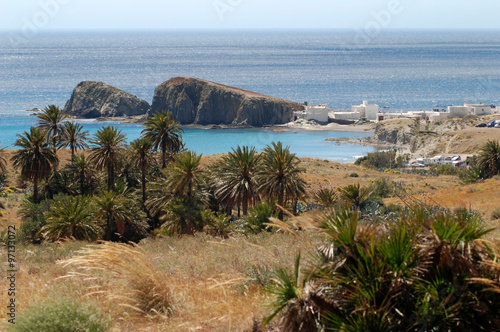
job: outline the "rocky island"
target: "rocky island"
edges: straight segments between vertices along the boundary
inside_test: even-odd
[[[127,117],[145,115],[150,108],[149,103],[131,94],[109,85],[101,82],[83,81],[78,84],[74,90],[71,97],[65,105],[64,110],[69,115],[80,118],[118,117]]]
[[[171,112],[176,120],[183,124],[245,126],[260,126],[282,124],[292,121],[294,111],[304,109],[301,104],[272,97],[232,87],[195,78],[177,77],[160,84],[155,91],[154,97],[149,115],[164,110]]]

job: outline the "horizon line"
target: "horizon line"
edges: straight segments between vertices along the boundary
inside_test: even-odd
[[[360,28],[254,28],[256,27],[248,28],[242,27],[240,28],[49,28],[41,29],[38,33],[51,32],[135,32],[227,32],[298,32],[357,32]],[[386,28],[380,32],[382,34],[386,32],[500,32],[500,28]],[[0,28],[0,33],[11,32],[18,32],[22,29]]]

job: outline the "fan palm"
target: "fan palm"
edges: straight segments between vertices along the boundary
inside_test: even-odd
[[[167,152],[174,154],[178,153],[183,148],[182,137],[183,130],[180,125],[180,123],[174,120],[172,113],[164,111],[160,113],[156,113],[144,123],[145,128],[142,132],[145,136],[153,142],[153,147],[155,150],[160,149],[162,154],[161,161],[162,159],[162,168],[166,168]]]
[[[500,143],[497,141],[488,141],[481,149],[478,159],[477,163],[479,167],[486,175],[486,176],[491,177],[496,175],[500,173]]]
[[[367,187],[360,187],[359,183],[355,185],[349,185],[345,187],[339,187],[340,197],[349,203],[354,208],[359,209],[366,201],[371,194],[371,189]]]
[[[47,133],[41,129],[36,127],[31,127],[30,132],[26,132],[22,135],[17,135],[18,138],[14,145],[21,148],[15,151],[11,159],[15,168],[17,169],[21,169],[21,176],[26,179],[32,181],[34,186],[33,197],[34,202],[38,204],[38,186],[39,180],[43,179],[49,176],[54,166],[58,163],[58,159],[54,149],[50,148],[47,139]]]
[[[322,188],[316,192],[315,197],[318,201],[319,203],[325,207],[330,208],[334,206],[337,201],[337,193],[334,189],[328,188]]]
[[[130,146],[131,152],[132,161],[134,161],[136,166],[140,168],[141,172],[142,184],[142,195],[143,203],[144,205],[147,199],[146,188],[146,174],[148,166],[155,161],[151,153],[153,147],[153,143],[146,137],[142,137],[133,141]]]
[[[62,127],[61,136],[59,143],[60,148],[71,148],[71,160],[73,160],[75,153],[76,149],[83,149],[88,148],[88,144],[86,142],[88,131],[82,131],[83,127],[79,124],[72,122],[65,122]]]
[[[89,142],[94,145],[91,149],[90,157],[90,161],[93,162],[98,170],[107,169],[107,179],[108,191],[112,191],[114,187],[115,170],[119,164],[121,156],[124,152],[126,137],[120,130],[113,126],[107,126],[98,130],[93,139]]]
[[[38,120],[37,125],[41,128],[45,130],[52,141],[52,147],[56,148],[58,140],[62,131],[62,121],[67,117],[63,111],[58,107],[54,105],[49,105],[43,109],[41,113],[37,115]]]
[[[255,203],[258,198],[257,184],[255,176],[259,166],[260,156],[256,154],[255,148],[243,147],[239,146],[224,157],[217,167],[218,175],[216,181],[216,195],[220,197],[222,201],[230,202],[234,202],[243,208],[243,215],[247,215],[249,203]]]
[[[284,148],[282,142],[274,143],[270,146],[266,146],[263,151],[261,168],[257,175],[257,180],[259,184],[259,190],[268,198],[273,201],[277,199],[277,203],[282,208],[287,198],[297,198],[305,192],[305,183],[299,174],[304,171],[299,166],[300,161],[295,154],[290,153],[289,147]],[[281,209],[278,218],[283,221],[284,214]]]
[[[82,240],[93,241],[99,238],[102,231],[97,222],[92,219],[92,213],[89,207],[89,198],[81,196],[73,197],[68,196],[56,202],[47,214],[47,224],[41,230],[43,237],[54,241],[63,238],[74,238],[78,240]]]

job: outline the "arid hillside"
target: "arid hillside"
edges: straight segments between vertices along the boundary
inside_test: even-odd
[[[489,140],[500,141],[500,129],[496,128],[474,127],[480,123],[487,123],[492,120],[499,120],[500,116],[496,115],[479,116],[459,118],[454,118],[428,123],[422,121],[407,119],[397,119],[384,121],[379,123],[376,128],[374,137],[367,139],[369,143],[385,146],[396,146],[403,149],[403,153],[410,153],[412,158],[431,157],[440,154],[474,154]]]

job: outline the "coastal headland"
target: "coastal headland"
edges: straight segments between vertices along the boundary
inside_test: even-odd
[[[258,127],[288,123],[293,120],[293,111],[303,110],[303,105],[293,102],[200,79],[185,77],[176,77],[165,82],[156,87],[151,107],[147,102],[116,88],[100,82],[82,82],[77,85],[65,107],[65,112],[78,118],[101,118],[138,117],[142,120],[164,110],[172,113],[175,120],[184,125],[196,124],[201,125],[250,126]]]
[[[80,82],[74,90],[64,109],[71,116],[77,118],[93,118],[99,120],[112,120],[127,123],[141,123],[158,111],[166,110],[172,113],[175,120],[186,126],[192,126],[207,129],[225,129],[251,127],[268,127],[275,131],[305,130],[310,131],[331,131],[374,132],[374,136],[361,140],[335,140],[339,142],[369,145],[383,148],[397,148],[400,153],[409,154],[411,158],[420,158],[431,157],[437,154],[475,154],[487,140],[500,140],[500,131],[493,128],[475,128],[478,123],[497,119],[495,115],[485,115],[443,119],[431,122],[415,119],[394,119],[381,121],[377,123],[365,121],[352,122],[352,124],[324,123],[294,118],[294,112],[305,109],[302,104],[200,79],[187,77],[175,77],[164,82],[156,87],[151,105],[131,94],[101,82]]]

